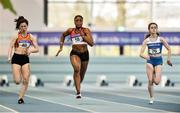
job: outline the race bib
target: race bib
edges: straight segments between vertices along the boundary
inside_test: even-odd
[[[73,43],[78,43],[83,41],[83,38],[80,36],[76,36],[78,37],[73,37],[72,40]]]
[[[148,53],[152,55],[159,54],[160,54],[160,48],[155,48],[153,49],[149,49]]]
[[[30,46],[31,45],[30,41],[26,40],[22,40],[19,42],[19,46],[23,48],[26,48]]]

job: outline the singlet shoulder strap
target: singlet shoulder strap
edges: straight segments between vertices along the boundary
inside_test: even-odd
[[[70,31],[70,34],[75,31],[75,28],[71,28],[73,29]]]
[[[30,41],[31,40],[32,42],[33,38],[32,40],[32,34],[28,33]]]
[[[70,30],[70,36],[73,36],[75,33],[75,28],[72,28],[71,32]]]
[[[150,38],[148,37],[146,38],[149,43],[150,39]]]
[[[160,41],[161,37],[159,35],[157,40]]]

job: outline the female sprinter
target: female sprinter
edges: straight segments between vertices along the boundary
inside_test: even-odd
[[[149,33],[145,38],[142,44],[141,50],[140,53],[140,57],[141,57],[147,60],[146,69],[146,71],[148,79],[148,89],[150,97],[150,101],[149,104],[153,104],[154,97],[153,92],[153,83],[157,85],[160,83],[161,79],[161,74],[163,61],[162,56],[162,44],[167,49],[168,53],[167,64],[171,66],[172,66],[171,59],[171,50],[169,45],[166,40],[162,37],[159,36],[158,29],[158,25],[155,23],[150,23],[148,26]],[[146,45],[148,48],[148,55],[145,55],[144,52],[146,48]]]
[[[60,39],[60,47],[56,55],[57,57],[60,52],[61,52],[63,48],[64,42],[66,36],[70,35],[70,36],[72,43],[72,49],[70,55],[70,59],[72,66],[74,70],[74,74],[73,75],[76,91],[76,97],[77,99],[81,98],[81,96],[80,85],[83,80],[85,73],[86,72],[89,60],[89,54],[87,45],[93,46],[94,44],[92,36],[90,30],[88,28],[82,27],[83,23],[83,17],[80,15],[76,15],[74,18],[74,20],[75,28],[70,28],[68,29],[64,32],[63,33]]]
[[[27,31],[28,25],[28,20],[26,19],[22,16],[21,16],[17,19],[15,19],[16,25],[16,29],[18,30],[18,34],[17,34],[13,36],[11,41],[10,44],[8,51],[8,62],[12,64],[12,70],[14,82],[17,84],[20,84],[22,80],[22,85],[19,93],[19,97],[18,102],[19,104],[23,104],[24,102],[24,98],[23,100],[26,91],[28,87],[28,85],[30,74],[30,67],[29,56],[31,53],[35,53],[39,51],[37,42],[35,38]],[[29,47],[32,46],[31,48]]]

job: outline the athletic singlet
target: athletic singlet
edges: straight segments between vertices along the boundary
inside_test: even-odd
[[[16,40],[15,47],[19,47],[26,48],[30,47],[32,44],[32,40],[30,36],[30,32],[29,34],[28,32],[26,37],[21,36],[23,35],[19,33],[18,36],[18,38]]]
[[[79,44],[77,45],[82,44],[87,44],[87,42],[83,41],[83,39],[81,35],[79,34],[81,33],[76,34],[75,32],[75,28],[74,27],[70,34],[71,42],[72,40],[72,45],[76,45]],[[82,31],[83,29],[82,27],[81,31],[84,32]]]
[[[150,39],[148,36],[148,43],[147,41],[148,50],[148,54],[151,55],[156,55],[161,54],[162,50],[162,42],[160,40],[160,36],[159,38],[158,36],[156,41],[150,41]]]

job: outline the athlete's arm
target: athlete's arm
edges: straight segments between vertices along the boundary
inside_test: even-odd
[[[60,38],[60,47],[56,55],[57,57],[61,51],[62,51],[64,43],[65,37],[69,35],[72,30],[72,28],[67,29],[65,32],[63,32]]]
[[[8,61],[10,64],[11,60],[13,51],[15,43],[16,43],[17,35],[13,35],[10,42],[8,50]]]
[[[14,47],[17,37],[17,35],[14,35],[14,37],[13,35],[9,45],[8,52],[8,61],[10,64],[11,60]]]
[[[167,49],[168,53],[167,64],[171,66],[172,66],[171,59],[171,49],[169,45],[166,40],[162,37],[160,39],[166,49]]]
[[[147,40],[144,40],[142,44],[139,56],[142,58],[146,59],[147,61],[149,58],[149,56],[144,54],[144,52],[146,48],[147,44]]]
[[[28,55],[30,55],[30,53],[35,53],[39,52],[39,48],[37,42],[37,38],[35,37],[31,34],[30,35],[32,42],[33,48],[29,49],[28,50]]]
[[[95,45],[94,44],[93,37],[92,39],[91,31],[87,28],[86,28],[82,31],[84,32],[84,36],[82,36],[85,41],[91,46]]]

